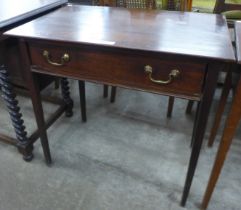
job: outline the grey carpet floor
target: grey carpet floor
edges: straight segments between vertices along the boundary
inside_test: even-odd
[[[35,145],[34,153],[35,157],[33,161],[29,163],[24,162],[15,147],[0,143],[0,210],[150,210],[198,210],[203,195],[214,159],[221,133],[218,134],[217,139],[213,148],[207,148],[206,143],[219,96],[221,91],[217,91],[213,105],[205,140],[188,200],[185,209],[179,206],[190,154],[190,142],[194,117],[194,113],[190,115],[185,115],[186,100],[176,99],[172,118],[166,118],[167,103],[168,97],[117,88],[117,100],[113,105],[106,99],[102,99],[102,85],[87,83],[87,123],[81,123],[79,104],[79,97],[77,91],[77,82],[71,81],[71,93],[74,100],[74,114],[73,118],[60,117],[48,131],[53,163],[50,168],[45,165],[41,147],[39,140]],[[240,174],[241,168],[241,134],[238,130],[217,186],[209,206],[209,210],[241,210],[241,178]],[[36,126],[30,100],[24,97],[19,97],[28,133],[32,132]],[[0,132],[14,136],[3,101],[0,101]],[[45,102],[44,107],[46,118],[57,107]],[[49,87],[45,94],[59,95],[59,91]],[[225,118],[221,121],[223,126]]]

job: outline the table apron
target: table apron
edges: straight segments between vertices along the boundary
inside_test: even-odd
[[[183,60],[177,59],[177,54],[168,59],[158,56],[153,56],[148,53],[138,54],[131,52],[133,51],[113,50],[106,50],[91,48],[85,48],[77,47],[69,48],[56,45],[46,44],[44,42],[39,44],[28,44],[32,70],[36,72],[73,78],[80,80],[84,80],[98,82],[111,85],[140,90],[161,94],[174,96],[187,99],[200,100],[202,93],[203,84],[205,77],[207,64],[199,62],[199,63],[187,59]],[[171,78],[172,81],[168,84],[157,84],[156,80],[169,81],[172,70],[179,70],[179,75],[175,78]],[[145,66],[149,66],[152,70],[152,74],[145,73]],[[64,60],[63,56],[67,56],[68,60]],[[42,54],[48,53],[47,57]],[[57,67],[56,63],[60,64]]]

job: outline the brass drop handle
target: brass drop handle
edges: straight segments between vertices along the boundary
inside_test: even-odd
[[[162,84],[163,85],[171,83],[172,81],[180,75],[180,71],[176,69],[171,70],[171,71],[168,76],[169,76],[169,79],[167,80],[157,80],[153,78],[152,79],[152,74],[153,70],[151,66],[150,65],[146,65],[144,68],[145,74],[146,72],[149,76],[149,79],[153,82],[158,84]]]
[[[43,53],[43,55],[46,59],[48,63],[54,66],[62,66],[67,62],[71,59],[70,58],[69,54],[65,53],[63,55],[61,58],[61,62],[60,63],[54,62],[50,60],[50,53],[46,50],[44,50]]]

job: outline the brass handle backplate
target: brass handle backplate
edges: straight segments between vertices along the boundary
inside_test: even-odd
[[[63,55],[61,58],[61,62],[60,63],[54,62],[50,60],[50,53],[46,50],[43,51],[43,56],[45,57],[47,62],[52,65],[57,66],[62,66],[67,62],[71,59],[70,58],[69,54],[65,53]]]
[[[161,84],[163,85],[171,83],[172,81],[180,75],[180,71],[176,69],[171,70],[171,71],[168,76],[170,78],[167,80],[157,80],[153,78],[152,79],[152,74],[153,70],[151,66],[150,65],[146,65],[144,68],[145,74],[146,72],[149,76],[149,79],[153,82],[157,84]]]

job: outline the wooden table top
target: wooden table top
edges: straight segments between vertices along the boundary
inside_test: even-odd
[[[236,47],[236,51],[237,61],[240,65],[241,63],[241,21],[237,21],[236,23],[235,21],[235,31]]]
[[[5,34],[12,36],[50,40],[77,43],[84,43],[90,45],[97,45],[129,49],[158,52],[162,53],[186,55],[211,59],[226,61],[234,61],[235,58],[227,26],[226,21],[222,15],[182,12],[132,9],[71,5],[67,5],[54,12],[37,19],[7,32]]]
[[[22,20],[31,16],[36,15],[47,10],[63,4],[69,1],[65,0],[1,0],[0,13],[0,28],[4,27]]]

